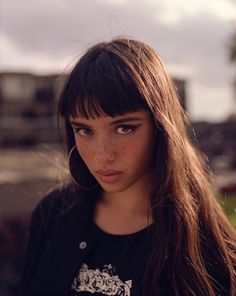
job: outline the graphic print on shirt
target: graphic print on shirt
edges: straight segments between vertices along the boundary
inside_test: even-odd
[[[87,264],[83,263],[71,286],[71,290],[78,292],[103,293],[102,294],[111,296],[115,295],[124,296],[131,296],[132,280],[130,280],[123,282],[118,276],[114,274],[114,269],[111,264],[103,266],[102,271],[97,268],[94,270],[89,268]]]

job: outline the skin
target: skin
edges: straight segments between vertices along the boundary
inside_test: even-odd
[[[149,207],[149,198],[152,181],[152,171],[154,139],[154,129],[150,113],[144,110],[136,112],[128,113],[122,116],[111,117],[107,116],[103,116],[93,119],[86,119],[79,116],[75,118],[71,118],[71,125],[74,131],[75,140],[78,152],[90,171],[97,180],[103,189],[103,191],[95,208],[94,219],[97,225],[107,232],[118,234],[131,233],[139,230],[145,227],[151,223]],[[104,181],[98,171],[114,170],[119,173],[117,178],[111,182]]]

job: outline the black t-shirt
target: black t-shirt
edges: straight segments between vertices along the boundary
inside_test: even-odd
[[[97,242],[94,248],[84,260],[73,280],[71,284],[70,296],[101,295],[137,296],[141,295],[142,289],[142,282],[146,265],[151,243],[150,240],[150,234],[152,227],[152,225],[138,232],[127,235],[114,235],[104,232],[94,224],[92,226],[92,234],[97,236]]]

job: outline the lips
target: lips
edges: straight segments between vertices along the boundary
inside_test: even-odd
[[[98,173],[105,176],[112,175],[120,173],[119,171],[109,170],[98,170],[97,173]]]
[[[121,176],[122,172],[111,170],[100,170],[96,172],[101,180],[106,183],[112,183],[119,180]]]

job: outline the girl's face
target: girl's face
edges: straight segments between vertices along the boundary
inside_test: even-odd
[[[153,123],[149,112],[142,110],[142,111],[127,113],[125,115],[113,117],[103,116],[93,119],[87,119],[80,117],[70,118],[71,125],[73,129],[77,148],[80,155],[91,173],[96,179],[102,188],[108,192],[122,192],[135,185],[145,183],[144,180],[150,180],[150,175],[153,161],[154,133]]]

